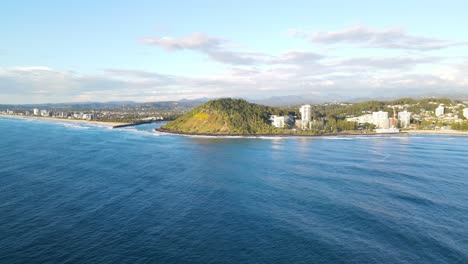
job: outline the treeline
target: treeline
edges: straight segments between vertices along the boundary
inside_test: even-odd
[[[245,134],[250,133],[269,133],[273,132],[274,128],[273,129],[269,122],[270,115],[284,115],[284,110],[277,108],[250,103],[245,100],[241,99],[224,98],[221,99],[210,101],[201,107],[204,110],[210,112],[216,112],[223,117],[230,126],[233,132]]]
[[[342,117],[349,115],[359,116],[369,112],[381,111],[388,112],[391,117],[394,111],[386,106],[390,105],[410,105],[405,109],[415,114],[420,114],[421,110],[430,111],[434,111],[441,104],[450,105],[460,103],[462,102],[457,100],[453,101],[448,98],[430,98],[418,100],[410,98],[402,98],[390,101],[375,101],[375,100],[352,104],[353,105],[330,104],[316,105],[312,107],[313,117],[319,118],[327,116]]]
[[[455,130],[468,131],[468,121],[465,120],[464,122],[456,123],[451,124],[451,128]]]
[[[445,127],[455,130],[468,131],[468,120],[465,119],[460,122],[446,121],[438,121],[424,120],[417,122],[416,121],[417,128],[422,129],[434,129],[438,127],[438,128]]]
[[[312,121],[310,125],[310,129],[319,131],[332,132],[336,133],[337,132],[349,131],[353,131],[358,129],[358,124],[354,122],[349,122],[345,120],[341,119],[338,119],[333,118],[329,119],[320,119]]]

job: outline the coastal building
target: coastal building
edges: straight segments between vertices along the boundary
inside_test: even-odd
[[[408,128],[410,125],[411,112],[409,112],[406,110],[405,110],[401,112],[398,112],[398,119],[400,123],[400,127],[404,128]]]
[[[442,116],[444,114],[444,110],[445,110],[444,106],[441,105],[435,109],[435,115],[438,117]]]
[[[389,128],[390,121],[389,120],[388,116],[388,112],[379,111],[377,112],[373,112],[372,114],[373,118],[373,122],[372,123],[378,128],[385,128],[383,129]]]
[[[466,119],[468,119],[468,108],[464,108],[463,111],[463,117]]]
[[[277,128],[284,128],[286,121],[285,116],[283,116],[271,115],[270,118],[271,121],[273,126]]]
[[[35,108],[33,110],[33,115],[37,116],[40,115],[39,109]]]
[[[356,117],[347,118],[347,121],[350,122],[356,122],[360,124],[371,123],[369,124],[373,123],[373,115],[371,114],[366,114],[364,115],[363,115]]]
[[[49,112],[46,110],[40,110],[40,116],[47,117],[45,116],[49,116]]]
[[[307,128],[312,119],[311,110],[311,106],[309,105],[302,105],[299,110],[300,110],[301,116],[301,123],[302,129],[303,129]]]
[[[363,115],[358,117],[358,121],[360,124],[371,123],[372,123],[373,119],[373,118],[372,114],[365,114],[367,115]]]

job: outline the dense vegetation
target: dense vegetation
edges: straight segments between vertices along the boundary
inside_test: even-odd
[[[359,124],[345,121],[347,116],[358,116],[376,111],[387,111],[391,117],[394,111],[388,105],[402,105],[406,109],[414,114],[418,114],[428,111],[434,111],[439,104],[451,105],[458,102],[446,98],[438,99],[433,98],[418,100],[407,98],[403,98],[391,101],[370,101],[352,104],[321,104],[312,106],[312,122],[306,126],[310,129],[304,130],[300,129],[294,130],[290,128],[295,128],[293,123],[283,129],[274,128],[269,119],[271,115],[287,115],[294,116],[300,120],[299,106],[286,108],[271,107],[250,103],[241,99],[224,98],[210,101],[198,107],[164,126],[163,128],[174,132],[220,134],[295,134],[303,135],[348,132],[360,130],[369,132],[375,130],[375,124]],[[437,121],[427,121],[423,120],[415,123],[417,127],[429,129],[436,127],[450,126],[454,129],[467,130],[468,122],[457,123]]]
[[[393,115],[393,109],[386,107],[389,105],[409,105],[405,108],[414,114],[420,114],[422,110],[429,111],[434,111],[439,104],[449,105],[458,102],[447,98],[430,98],[418,100],[407,98],[402,98],[390,101],[375,101],[375,100],[351,104],[328,104],[314,105],[312,109],[313,113],[312,114],[314,118],[329,117],[333,117],[339,119],[343,118],[347,115],[359,116],[360,115],[376,111],[385,111],[389,113],[389,116]]]
[[[271,126],[269,119],[271,115],[275,114],[280,115],[284,114],[283,110],[277,108],[253,104],[241,99],[235,99],[225,98],[210,101],[198,107],[164,126],[163,129],[180,132],[191,133],[233,134],[266,134],[275,132],[275,128]]]

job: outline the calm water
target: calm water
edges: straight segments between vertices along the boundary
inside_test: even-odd
[[[151,131],[155,124],[126,129],[112,129],[89,125],[65,124],[57,122],[0,118],[0,263],[468,263],[468,136],[406,136],[258,139],[218,139],[160,135]]]

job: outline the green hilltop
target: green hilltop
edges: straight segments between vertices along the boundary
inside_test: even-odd
[[[236,134],[240,135],[247,134],[266,134],[275,132],[275,128],[271,126],[269,119],[270,115],[275,114],[282,114],[281,109],[250,103],[244,100],[240,99],[223,98],[209,101],[162,127],[163,130],[182,133],[217,134]]]

